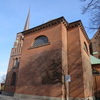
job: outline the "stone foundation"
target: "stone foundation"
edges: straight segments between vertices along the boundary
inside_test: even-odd
[[[4,91],[3,90],[2,95],[13,96],[14,96],[14,93],[12,92],[8,92]]]
[[[64,100],[64,99],[56,97],[53,97],[41,96],[32,95],[20,94],[15,93],[14,96],[14,97],[25,98],[36,100]]]
[[[66,99],[64,98],[55,97],[41,96],[31,95],[23,94],[19,94],[15,93],[15,94],[11,92],[2,92],[3,95],[12,96],[16,97],[17,98],[26,98],[36,100],[95,100],[96,99],[92,99],[95,97],[82,98],[68,97],[70,98],[67,97]]]
[[[70,98],[67,97],[66,99],[64,98],[53,97],[41,96],[32,95],[20,94],[15,93],[14,96],[15,97],[23,98],[27,98],[35,100],[94,100],[93,97],[84,98],[80,98],[68,97]]]

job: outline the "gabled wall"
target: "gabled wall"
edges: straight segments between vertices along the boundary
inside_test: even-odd
[[[64,69],[67,65],[67,56],[66,51],[67,53],[66,29],[64,25],[63,24],[59,24],[54,26],[29,34],[25,35],[23,45],[21,59],[18,75],[17,85],[16,89],[16,93],[21,94],[25,94],[41,96],[55,97],[59,97],[61,98],[65,95],[64,90],[63,82],[62,77],[62,67],[64,67]],[[33,42],[34,44],[35,38],[42,35],[47,36],[49,41],[49,44],[47,45],[35,48],[30,48],[32,44]],[[62,60],[63,58],[63,62]]]
[[[29,30],[22,32],[24,36],[24,41],[21,43],[23,44],[22,51],[20,55],[18,55],[18,53],[14,52],[11,54],[9,67],[8,70],[6,85],[6,89],[4,89],[8,92],[15,92],[15,96],[25,97],[29,96],[27,97],[33,96],[34,99],[40,99],[57,100],[61,100],[61,99],[70,97],[71,100],[78,100],[82,99],[83,100],[88,99],[93,100],[92,96],[92,87],[93,89],[92,82],[92,77],[90,60],[89,53],[89,45],[88,38],[84,35],[87,33],[82,32],[81,27],[80,21],[75,22],[76,24],[72,23],[70,26],[70,23],[68,28],[67,24],[68,24],[63,17],[59,18],[59,19],[51,21],[39,26]],[[35,47],[33,47],[33,44],[35,40],[38,36],[46,36],[49,40],[47,44]],[[12,63],[13,61],[13,57],[17,57],[18,56],[20,57],[20,61],[19,68],[17,69],[13,69]],[[17,75],[16,85],[15,86],[11,86],[10,81],[11,83],[11,76],[15,71]],[[68,82],[65,81],[65,75],[70,75],[71,77],[71,81],[68,85]],[[85,43],[87,47],[87,52],[84,48],[84,43]],[[19,50],[17,47],[17,51]],[[16,53],[16,55],[12,54]]]

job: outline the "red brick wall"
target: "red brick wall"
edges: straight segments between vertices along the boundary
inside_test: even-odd
[[[91,68],[93,68],[98,71],[99,71],[100,74],[100,64],[95,64],[91,66],[93,67]]]
[[[62,34],[64,25],[62,24],[60,24],[55,26],[47,28],[46,28],[40,31],[35,32],[30,34],[25,35],[22,52],[21,59],[21,61],[18,74],[18,78],[16,90],[16,93],[25,94],[29,94],[43,96],[61,97],[62,95]],[[36,37],[41,36],[39,35],[44,35],[48,37],[50,44],[45,46],[40,47],[31,49],[28,49],[34,41]],[[64,34],[67,32],[65,31],[63,32],[65,32]]]
[[[100,98],[100,75],[93,75],[93,80],[94,90],[94,94],[95,96]]]
[[[69,68],[68,66],[69,71],[69,75],[71,75],[70,90],[70,97],[74,97],[78,98],[77,97],[81,98],[82,97],[83,99],[84,95],[84,88],[83,77],[82,62],[81,51],[80,40],[79,31],[78,27],[70,29],[68,31],[68,60]]]
[[[100,97],[100,74],[94,74],[93,75],[93,79],[94,91],[94,95]],[[100,64],[95,65],[97,64],[93,65],[92,64],[92,68],[96,68],[94,69],[96,70],[100,73]]]
[[[18,76],[18,69],[11,69],[11,70],[7,72],[6,83],[5,87],[5,91],[10,92],[15,92],[16,87],[11,85],[12,80],[12,76],[15,71],[16,75],[17,76]],[[16,78],[16,83],[17,81],[17,77]]]
[[[87,97],[92,97],[93,95],[93,86],[92,73],[91,65],[90,58],[89,44],[84,35],[83,34],[83,33],[80,29],[79,32],[80,30],[80,35],[81,47],[82,61],[83,74],[84,84],[84,96]],[[84,42],[86,44],[87,48],[87,50],[84,49]]]
[[[17,77],[18,75],[18,69],[20,65],[20,59],[21,55],[20,56],[21,52],[21,48],[22,44],[23,43],[21,39],[20,39],[22,35],[20,32],[19,34],[17,34],[16,40],[18,41],[14,43],[14,48],[12,48],[9,62],[7,74],[6,78],[5,91],[10,92],[15,92],[16,87],[11,85],[12,77],[12,76],[15,71]],[[14,68],[14,63],[16,59],[17,58],[18,58],[19,64],[19,66],[16,68]],[[16,77],[16,81],[17,83],[17,79]],[[15,48],[15,46],[16,46],[16,47]]]
[[[93,81],[89,79],[92,77],[91,71],[91,67],[89,55],[89,49],[87,54],[84,50],[83,47],[84,42],[86,42],[87,46],[89,45],[87,41],[79,27],[69,28],[71,29],[66,30],[66,27],[62,24],[58,24],[54,26],[53,26],[28,34],[25,35],[23,44],[22,51],[19,68],[17,69],[11,69],[13,68],[12,63],[12,59],[15,57],[11,57],[9,66],[8,71],[6,85],[6,91],[19,93],[20,94],[26,94],[42,96],[61,97],[63,97],[68,96],[67,91],[67,81],[64,85],[65,80],[64,79],[64,75],[71,75],[70,90],[70,97],[81,98],[92,96],[92,85],[90,85],[91,81]],[[43,35],[47,36],[49,41],[48,45],[43,46],[35,48],[30,48],[34,42],[37,37]],[[13,72],[16,72],[17,76],[17,80],[16,87],[10,86],[11,78],[11,74],[12,76]]]
[[[71,74],[70,90],[70,97],[77,97],[75,98],[79,97],[77,98],[81,97],[80,98],[86,97],[84,98],[91,97],[92,95],[92,88],[93,90],[92,80],[91,80],[92,78],[91,67],[89,55],[89,44],[86,39],[79,27],[77,27],[75,28],[69,29],[68,32],[68,56],[69,72],[70,76]],[[86,42],[88,49],[88,53],[87,55],[83,48],[84,46],[84,42]]]

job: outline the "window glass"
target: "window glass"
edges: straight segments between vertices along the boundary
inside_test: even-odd
[[[17,68],[19,64],[18,58],[14,59],[14,68]]]
[[[92,74],[99,74],[99,72],[97,70],[93,69]]]
[[[33,46],[36,46],[41,45],[47,43],[48,43],[48,38],[45,36],[41,36],[37,38],[36,38],[34,43]]]
[[[88,49],[86,43],[84,41],[84,50],[88,52]]]
[[[16,58],[14,63],[14,67],[18,67],[19,61],[18,63],[18,58]]]

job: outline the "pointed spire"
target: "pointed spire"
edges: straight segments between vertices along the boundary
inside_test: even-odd
[[[30,8],[28,14],[26,21],[24,28],[24,31],[29,29],[29,25],[30,17]]]

